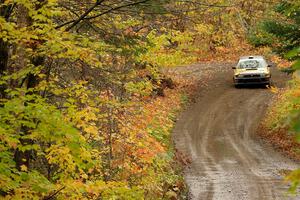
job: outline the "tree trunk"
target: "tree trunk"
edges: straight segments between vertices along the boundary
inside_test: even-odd
[[[16,68],[12,69],[12,73],[17,72],[26,68],[28,63],[30,63],[37,67],[44,64],[45,57],[38,56],[34,58],[29,59],[25,52],[25,47],[20,44],[17,48],[16,52],[18,59],[16,62]],[[29,26],[32,24],[32,20],[29,16],[27,7],[26,9],[23,5],[18,5],[16,9],[17,9],[17,23],[20,28]],[[14,158],[16,163],[16,167],[20,170],[22,165],[25,165],[28,169],[30,166],[30,162],[32,151],[20,151],[18,148],[15,152]],[[23,87],[27,89],[36,87],[39,81],[35,74],[29,73],[20,85],[20,80],[12,81],[11,86],[12,88]],[[30,128],[23,126],[20,129],[21,136],[29,134]],[[20,139],[21,146],[33,144],[33,141],[28,139]],[[34,46],[30,48],[35,51],[36,47]],[[27,106],[28,102],[24,102],[24,106]],[[28,93],[24,94],[27,95]],[[39,2],[42,3],[42,1]]]
[[[8,45],[1,37],[0,42],[0,77],[2,77],[7,69],[7,67],[9,55],[8,51],[9,51]],[[1,6],[0,9],[0,16],[4,18],[8,21],[11,14],[13,10],[14,6],[12,3],[11,5],[5,6]],[[5,98],[5,91],[6,87],[2,85],[0,85],[0,99]],[[4,3],[4,0],[0,0],[0,4]]]

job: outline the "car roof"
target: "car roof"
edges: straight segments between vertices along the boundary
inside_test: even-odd
[[[264,60],[264,57],[262,56],[243,56],[239,58],[241,59],[239,60],[252,60],[250,59],[259,60]]]

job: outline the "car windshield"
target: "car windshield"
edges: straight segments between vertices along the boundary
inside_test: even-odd
[[[241,61],[239,62],[237,67],[240,69],[250,69],[257,68],[261,68],[264,66],[257,60],[243,60],[245,61]]]

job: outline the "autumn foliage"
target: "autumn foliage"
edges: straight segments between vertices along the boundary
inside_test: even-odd
[[[74,1],[70,4],[65,1],[28,1],[1,1],[0,14],[0,48],[1,52],[0,109],[0,194],[2,198],[10,199],[141,199],[180,198],[184,189],[178,166],[173,159],[170,137],[174,116],[181,104],[180,92],[162,90],[166,97],[157,97],[157,89],[161,87],[162,76],[155,65],[151,65],[140,58],[149,42],[146,37],[131,30],[132,26],[138,26],[151,19],[144,19],[141,14],[151,8],[138,1],[124,2],[116,2],[115,8],[109,8],[110,2],[103,1],[89,2]],[[105,16],[87,22],[85,18],[94,16],[101,11]],[[138,14],[122,14],[124,7]],[[120,10],[121,14],[111,18],[114,10]],[[77,20],[73,19],[81,15]],[[160,5],[154,6],[159,9]]]
[[[238,0],[227,2],[217,0],[197,1],[129,0],[83,0],[0,0],[0,159],[0,197],[6,199],[179,199],[186,197],[180,168],[175,160],[170,134],[178,111],[187,97],[195,88],[193,80],[180,79],[169,74],[173,80],[163,74],[161,68],[188,64],[200,61],[223,60],[235,60],[237,54],[253,51],[252,47],[244,40],[252,25],[273,2],[257,1],[254,5],[251,0],[243,1]],[[258,52],[267,52],[269,49],[261,48]]]

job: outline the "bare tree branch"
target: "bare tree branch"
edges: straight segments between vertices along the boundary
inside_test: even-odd
[[[64,189],[65,189],[65,186],[62,187],[50,195],[43,198],[43,200],[49,200],[53,199],[56,195]]]
[[[145,0],[141,1],[132,3],[119,6],[112,8],[99,14],[85,18],[88,19],[93,19],[109,13],[113,11],[114,11],[118,10],[122,8],[134,6],[140,4],[148,2],[146,1],[151,1],[149,0]]]
[[[68,31],[78,24],[81,21],[91,12],[98,6],[102,4],[100,3],[102,3],[106,0],[97,0],[95,4],[88,9],[85,13],[81,15],[78,19],[69,21],[60,25],[54,28],[58,29],[69,24],[71,24],[67,29],[66,27],[66,31]]]
[[[58,29],[69,24],[72,24],[65,30],[68,31],[78,24],[80,21],[84,20],[88,19],[86,20],[97,18],[101,16],[117,10],[127,7],[129,7],[144,3],[145,3],[151,0],[144,0],[132,3],[130,3],[114,7],[107,10],[99,14],[93,16],[87,17],[89,13],[93,11],[97,6],[101,4],[104,0],[101,0],[100,3],[96,3],[82,15],[77,19],[75,20],[71,20],[60,25],[54,28]]]

